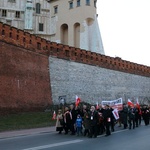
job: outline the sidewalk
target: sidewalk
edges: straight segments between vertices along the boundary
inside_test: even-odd
[[[55,126],[51,126],[53,127],[45,127],[41,128],[27,129],[12,131],[10,131],[0,132],[0,139],[10,138],[20,136],[30,135],[43,133],[54,132],[56,131]]]

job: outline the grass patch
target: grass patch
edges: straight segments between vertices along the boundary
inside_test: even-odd
[[[31,113],[27,113],[17,114],[13,114],[5,116],[1,116],[0,119],[0,132],[4,131],[17,130],[22,129],[26,129],[42,127],[54,126],[56,121],[54,120],[52,120],[52,114],[49,113],[51,112],[35,112]]]

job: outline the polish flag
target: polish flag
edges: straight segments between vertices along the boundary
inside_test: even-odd
[[[129,98],[127,103],[128,105],[129,106],[134,107],[134,105]]]
[[[98,102],[96,102],[96,108],[98,111],[99,107]]]
[[[117,109],[114,109],[112,112],[116,120],[120,119],[119,118],[119,114]]]
[[[137,97],[136,101],[136,105],[139,110],[139,114],[143,114],[142,113],[138,99]]]
[[[76,94],[76,103],[75,101],[76,108],[78,106],[81,101],[81,100]]]
[[[55,120],[56,118],[56,112],[54,110],[52,120]]]

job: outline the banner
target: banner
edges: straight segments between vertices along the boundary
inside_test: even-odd
[[[108,105],[114,109],[117,109],[119,111],[123,109],[123,103],[122,98],[120,98],[116,100],[106,101],[102,101],[101,103],[103,108],[105,105]]]
[[[112,112],[116,120],[120,119],[119,118],[119,114],[117,109],[114,109]]]

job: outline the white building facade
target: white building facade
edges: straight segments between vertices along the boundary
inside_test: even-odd
[[[35,34],[44,38],[50,40],[50,5],[47,1],[43,0],[0,0],[0,21],[15,27],[26,31],[32,33],[30,34]]]
[[[15,27],[37,35],[48,40],[79,48],[98,53],[104,54],[104,50],[101,36],[100,31],[97,20],[96,7],[97,0],[0,0],[0,21]]]

